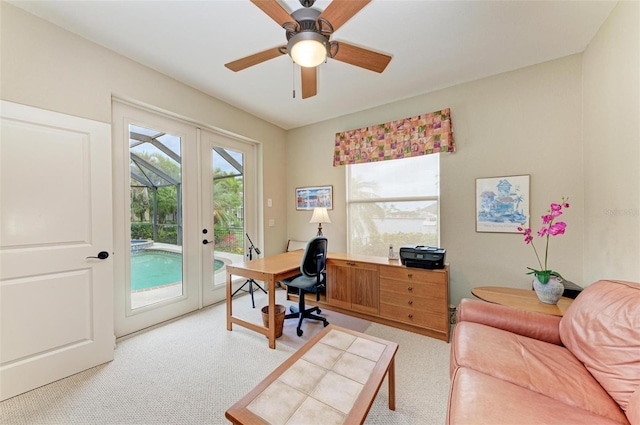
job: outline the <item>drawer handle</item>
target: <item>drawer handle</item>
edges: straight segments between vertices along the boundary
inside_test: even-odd
[[[413,301],[411,300],[407,302],[409,303],[407,304],[412,305],[413,303]]]
[[[412,291],[413,289],[413,287],[408,287],[408,289],[407,287],[408,291]]]
[[[408,276],[408,278],[412,278],[414,276],[410,273],[406,276]]]
[[[409,314],[408,317],[409,319],[413,319],[413,315],[411,314]]]

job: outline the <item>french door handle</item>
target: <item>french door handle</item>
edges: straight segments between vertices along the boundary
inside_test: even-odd
[[[210,241],[205,239],[201,242],[205,245],[211,243],[215,242],[214,241]]]
[[[94,258],[98,259],[103,260],[107,259],[109,257],[109,253],[106,251],[100,251],[97,256],[90,256],[85,258],[89,259]]]

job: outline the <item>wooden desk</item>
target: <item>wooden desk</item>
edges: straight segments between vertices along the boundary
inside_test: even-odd
[[[385,377],[388,376],[389,396],[389,410],[395,410],[395,369],[394,360],[399,344],[336,326],[330,324],[295,353],[245,396],[225,412],[226,418],[236,425],[279,423],[331,423],[360,424],[364,422]]]
[[[448,264],[444,269],[432,270],[404,267],[399,260],[390,260],[385,257],[379,257],[328,252],[327,259],[326,299],[319,302],[309,299],[309,303],[341,313],[448,341],[450,333],[448,295]],[[267,336],[270,348],[275,348],[275,286],[278,281],[300,274],[299,269],[303,251],[298,250],[251,261],[227,265],[227,290],[226,295],[227,317],[227,330],[231,331],[234,323],[240,325]],[[269,328],[232,316],[232,275],[265,282],[268,292]]]
[[[562,296],[556,305],[547,304],[540,302],[534,290],[529,290],[513,288],[488,286],[490,287],[478,287],[471,290],[472,294],[478,298],[485,301],[508,306],[528,311],[536,312],[558,316],[563,316],[569,306],[573,300]]]
[[[269,347],[275,349],[276,345],[275,328],[275,286],[278,281],[300,274],[300,267],[303,251],[299,250],[276,255],[245,262],[226,265],[227,277],[227,291],[226,296],[227,318],[227,330],[231,331],[233,323],[243,326],[268,337],[269,341]],[[232,313],[232,276],[234,275],[265,282],[267,285],[269,313],[268,328],[234,317]]]

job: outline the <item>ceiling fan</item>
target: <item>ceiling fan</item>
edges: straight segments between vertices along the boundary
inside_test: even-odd
[[[317,95],[317,66],[330,58],[376,72],[382,73],[392,57],[340,41],[330,41],[332,34],[372,0],[334,0],[322,11],[311,8],[316,0],[299,0],[303,7],[290,14],[275,0],[249,0],[286,30],[287,46],[279,46],[227,63],[224,67],[236,72],[285,54],[289,54],[295,63],[301,66],[302,99]]]

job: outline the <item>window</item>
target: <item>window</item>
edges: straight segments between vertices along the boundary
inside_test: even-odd
[[[389,245],[393,245],[396,252],[404,244],[418,244],[428,246],[439,246],[439,223],[438,219],[439,205],[439,153],[415,157],[352,165],[347,165],[347,188],[348,248],[349,253],[387,257]]]

